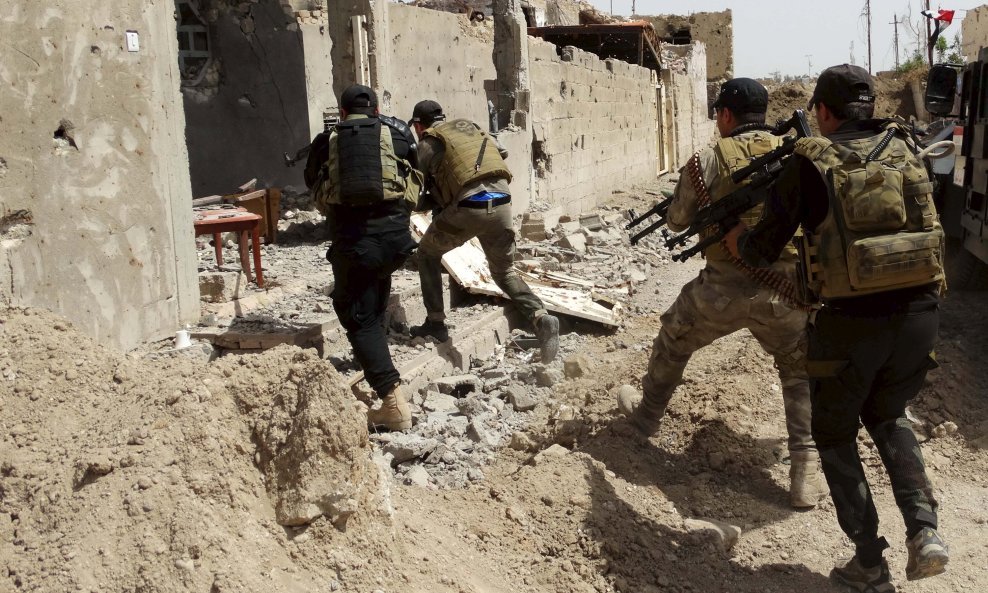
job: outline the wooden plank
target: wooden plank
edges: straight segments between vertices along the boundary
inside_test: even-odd
[[[534,294],[540,298],[547,310],[589,320],[613,327],[620,325],[623,309],[619,303],[603,301],[594,298],[592,291],[584,289],[574,290],[551,286],[534,279],[528,283]],[[471,293],[508,298],[493,281],[484,253],[475,237],[469,242],[445,254],[441,261],[453,279]],[[423,214],[417,213],[412,215],[412,230],[415,237],[420,241],[431,220]]]

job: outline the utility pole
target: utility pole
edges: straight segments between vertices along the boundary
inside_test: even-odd
[[[930,38],[932,34],[931,27],[931,18],[925,18],[926,24],[926,41],[928,58],[928,62],[932,67],[933,61],[933,46],[930,41]],[[930,4],[929,0],[925,0],[925,7],[926,11],[930,12]]]
[[[808,77],[812,77],[812,66],[811,59],[812,55],[810,54],[805,54],[806,59],[807,57],[808,67]]]
[[[889,23],[894,25],[894,40],[893,40],[895,56],[895,67],[897,71],[900,67],[899,52],[898,29],[899,20],[898,22],[897,18],[897,14],[894,14],[894,19],[892,23]]]
[[[633,15],[637,14],[636,13],[636,0],[632,0],[631,13]]]
[[[856,60],[854,52],[854,42],[855,41],[851,40],[850,45],[850,50],[849,63],[852,65],[856,65]]]
[[[872,25],[871,20],[872,13],[871,12],[871,0],[866,0],[867,31],[868,51],[868,71],[870,75],[872,72],[872,52],[871,29]]]

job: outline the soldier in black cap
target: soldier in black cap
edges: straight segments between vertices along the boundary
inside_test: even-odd
[[[860,67],[845,64],[829,68],[820,75],[808,107],[814,109],[822,138],[803,138],[769,192],[762,219],[749,231],[741,224],[726,237],[730,248],[752,266],[766,266],[777,260],[800,226],[802,283],[820,304],[809,327],[807,366],[811,384],[812,429],[841,528],[855,545],[855,556],[835,566],[833,576],[856,590],[883,593],[895,591],[883,553],[888,544],[878,533],[878,516],[858,453],[857,436],[860,421],[871,436],[890,477],[893,493],[906,527],[908,581],[943,573],[948,560],[947,547],[937,532],[937,504],[918,443],[904,409],[921,388],[928,370],[936,366],[932,354],[938,326],[938,307],[943,277],[942,262],[943,234],[932,201],[930,178],[907,129],[894,120],[873,120],[875,95],[871,76]]]
[[[692,353],[722,337],[747,327],[766,351],[773,356],[778,370],[785,410],[790,458],[790,503],[795,508],[812,508],[826,493],[817,455],[810,433],[809,389],[804,366],[806,312],[780,299],[774,291],[740,269],[719,243],[705,249],[706,265],[698,277],[684,287],[676,301],[661,318],[661,329],[654,341],[647,372],[642,380],[643,398],[639,404],[619,400],[619,405],[639,431],[648,436],[655,434]],[[683,169],[667,214],[667,226],[674,231],[682,231],[690,225],[698,209],[706,203],[720,199],[739,187],[731,181],[731,174],[747,165],[753,159],[778,147],[782,142],[765,123],[768,95],[763,86],[750,78],[736,78],[724,83],[714,104],[717,126],[722,138],[712,147],[695,154]],[[795,279],[795,253],[794,249],[773,266],[778,274]],[[745,215],[750,221],[757,220],[758,208]]]
[[[418,154],[420,168],[425,175],[427,191],[440,208],[419,245],[419,270],[427,318],[423,324],[410,328],[413,336],[431,336],[442,342],[448,339],[442,294],[441,259],[444,254],[475,237],[479,240],[489,263],[492,278],[518,309],[533,325],[541,345],[541,361],[548,363],[558,354],[559,319],[547,312],[540,300],[518,274],[513,265],[515,245],[509,184],[512,176],[504,160],[507,154],[494,137],[468,119],[458,119],[447,122],[441,106],[436,101],[424,100],[415,105],[411,122],[419,139]]]
[[[325,214],[332,243],[327,255],[333,269],[334,287],[331,296],[333,305],[367,381],[382,401],[380,407],[369,411],[368,425],[403,431],[411,426],[410,409],[400,388],[400,377],[391,358],[383,320],[390,293],[392,273],[401,266],[416,246],[409,229],[410,203],[416,200],[421,187],[421,176],[414,170],[415,140],[406,124],[400,120],[379,114],[376,94],[370,87],[352,84],[339,98],[343,119],[333,130],[316,137],[306,167],[306,182],[312,190],[317,207]]]

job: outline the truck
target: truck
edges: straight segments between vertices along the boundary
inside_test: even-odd
[[[964,65],[952,64],[936,64],[929,71],[924,104],[927,111],[941,119],[929,128],[925,144],[951,137],[955,145],[955,158],[934,160],[933,171],[937,184],[935,201],[947,239],[945,262],[948,286],[953,289],[968,290],[988,290],[988,47],[980,49],[977,60]]]

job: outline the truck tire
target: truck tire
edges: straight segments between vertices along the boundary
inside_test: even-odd
[[[964,248],[960,240],[956,239],[948,239],[945,266],[946,277],[948,289],[974,291],[981,291],[988,290],[988,266],[983,262]]]

